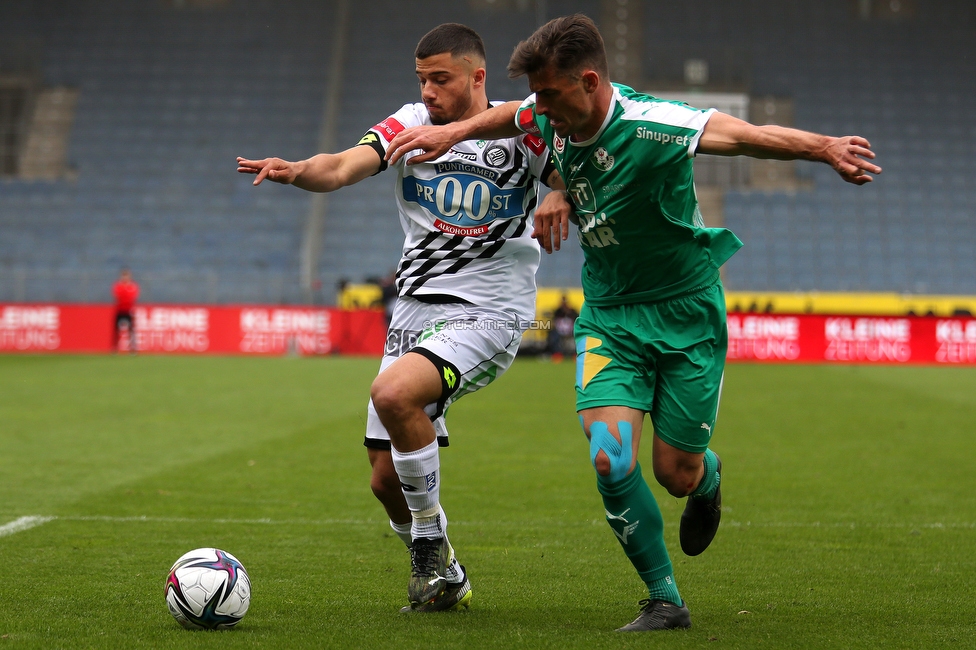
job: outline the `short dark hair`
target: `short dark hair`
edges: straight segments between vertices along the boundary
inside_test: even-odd
[[[477,55],[482,61],[486,60],[485,48],[481,37],[472,29],[464,25],[456,23],[446,23],[438,26],[427,33],[419,42],[415,51],[415,58],[422,59],[444,53],[449,53],[454,57],[461,57],[465,55]]]
[[[607,58],[603,39],[595,23],[588,17],[582,14],[574,14],[551,20],[541,27],[526,40],[519,43],[512,54],[508,67],[509,78],[513,78],[537,72],[551,65],[557,73],[576,76],[585,69],[595,70],[606,80],[609,76]]]

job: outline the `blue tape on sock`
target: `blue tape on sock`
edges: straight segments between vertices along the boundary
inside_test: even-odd
[[[590,427],[590,452],[591,462],[596,466],[596,458],[599,451],[604,451],[610,462],[610,473],[606,476],[599,476],[602,481],[617,482],[626,477],[631,467],[633,455],[632,446],[632,426],[627,422],[621,421],[616,424],[622,442],[618,442],[610,432],[607,423],[597,421],[592,423]]]

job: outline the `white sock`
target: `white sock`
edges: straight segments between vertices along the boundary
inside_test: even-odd
[[[409,548],[412,542],[411,527],[412,529],[412,521],[404,524],[399,524],[390,519],[390,525],[394,532],[405,544]]]
[[[391,449],[393,463],[403,488],[403,493],[413,518],[412,539],[424,537],[434,539],[446,537],[447,520],[439,504],[439,451],[436,439],[431,444],[416,451],[401,453],[395,447]]]
[[[464,581],[465,577],[465,573],[455,556],[452,560],[446,571],[446,578],[448,582],[456,584]]]
[[[400,453],[395,448],[391,449],[394,466],[402,484],[414,489],[404,489],[403,492],[412,516],[412,524],[395,524],[391,520],[391,526],[409,547],[414,539],[423,537],[432,539],[447,538],[448,518],[439,503],[439,447],[436,440],[432,444],[413,452]],[[465,573],[455,557],[448,566],[445,576],[450,583],[461,583],[465,578]]]

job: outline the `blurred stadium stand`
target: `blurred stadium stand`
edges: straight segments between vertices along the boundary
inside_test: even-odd
[[[68,155],[70,174],[57,180],[2,180],[0,188],[0,300],[108,301],[110,283],[122,265],[132,266],[148,300],[217,302],[298,301],[297,256],[309,195],[279,186],[255,188],[233,168],[235,155],[276,155],[288,158],[305,157],[315,145],[321,117],[331,15],[314,2],[269,3],[265,2],[194,4],[94,0],[77,2],[42,1],[0,3],[0,42],[21,42],[21,49],[37,48],[44,85],[79,89]]]
[[[353,145],[369,127],[418,95],[411,58],[416,41],[433,25],[450,20],[469,24],[484,36],[488,50],[490,97],[522,98],[528,90],[524,79],[508,80],[504,70],[510,50],[544,18],[582,10],[600,21],[619,78],[650,89],[682,91],[693,104],[695,93],[721,91],[744,93],[774,121],[831,134],[858,133],[870,139],[885,170],[877,183],[859,189],[845,184],[824,166],[750,167],[750,177],[701,188],[713,217],[735,231],[746,245],[726,266],[726,285],[737,291],[879,291],[976,295],[976,55],[976,7],[967,0],[732,1],[568,0],[370,0],[348,4],[348,21],[337,21],[338,1],[190,0],[0,0],[0,111],[22,126],[22,139],[47,116],[50,158],[56,159],[59,128],[67,134],[65,160],[37,164],[0,177],[0,301],[104,302],[121,265],[132,267],[148,302],[334,302],[337,282],[384,276],[395,266],[403,239],[391,199],[393,175],[390,171],[329,196],[321,225],[321,245],[311,248],[315,285],[303,288],[300,281],[305,224],[315,209],[311,194],[268,183],[257,189],[233,169],[235,155],[304,158],[318,151],[329,88],[338,89],[333,139],[336,149]],[[563,252],[543,259],[540,286],[577,286],[582,253],[572,239]],[[345,51],[333,61],[336,30],[344,26]],[[16,114],[11,88],[30,97]]]

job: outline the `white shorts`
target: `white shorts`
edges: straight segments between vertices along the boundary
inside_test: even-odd
[[[443,391],[441,399],[427,406],[424,410],[433,422],[439,446],[448,446],[448,433],[444,417],[449,406],[465,394],[474,392],[492,382],[509,368],[516,355],[523,332],[528,324],[513,313],[484,308],[462,303],[436,304],[423,303],[411,298],[399,298],[392,316],[380,369],[380,374],[402,355],[410,351],[421,354],[437,366],[442,377]],[[380,421],[370,399],[368,406],[365,447],[390,450],[390,436]]]

